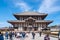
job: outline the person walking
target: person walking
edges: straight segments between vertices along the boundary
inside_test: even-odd
[[[14,40],[12,38],[13,35],[12,30],[9,34],[10,40]]]
[[[35,34],[36,33],[32,32],[33,40],[35,38]]]
[[[60,31],[59,29],[58,36],[58,40],[60,40]]]
[[[39,34],[41,38],[41,32],[42,34],[41,30],[39,33]]]
[[[14,33],[15,37],[17,36],[17,32]]]
[[[5,38],[8,39],[8,35],[9,35],[7,31],[5,34]]]
[[[44,38],[44,40],[50,40],[48,33]]]
[[[24,40],[25,39],[26,33],[24,32],[20,32],[21,36],[20,40]]]
[[[0,32],[0,40],[4,40],[3,34]]]
[[[22,32],[22,37],[25,38],[26,34],[25,32]]]

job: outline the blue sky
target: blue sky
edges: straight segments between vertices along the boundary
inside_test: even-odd
[[[47,20],[53,20],[53,23],[49,24],[52,25],[60,25],[60,0],[0,0],[0,27],[3,27],[10,26],[12,25],[8,23],[7,20],[16,20],[16,19],[13,15],[13,13],[17,13],[27,11],[36,11],[42,13],[48,13],[48,16],[44,19]]]

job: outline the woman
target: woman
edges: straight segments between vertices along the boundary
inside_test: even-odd
[[[50,40],[48,33],[44,38],[44,40]]]

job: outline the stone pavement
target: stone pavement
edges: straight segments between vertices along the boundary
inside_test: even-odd
[[[32,36],[30,32],[28,36],[28,38],[27,36],[24,40],[44,40],[44,36],[46,35],[42,35],[41,38],[38,33],[36,33],[35,38],[36,39],[32,39]],[[58,40],[58,38],[50,37],[50,40]],[[22,40],[21,38],[17,38],[13,37],[13,40]],[[6,39],[5,38],[5,40],[6,40]],[[9,39],[8,38],[8,40],[9,40]]]

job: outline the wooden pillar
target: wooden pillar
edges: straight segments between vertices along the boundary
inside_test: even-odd
[[[21,21],[21,16],[20,19]]]
[[[19,17],[19,21],[20,19],[22,17]]]
[[[36,25],[37,27],[37,24]]]
[[[14,24],[15,29],[14,30],[16,33],[17,31],[17,27],[16,29],[17,25],[18,24]]]
[[[36,26],[36,22],[35,24],[34,28]]]
[[[46,27],[47,29],[47,25],[46,23]]]
[[[20,31],[20,24],[18,24],[19,28],[18,26],[18,31]]]
[[[37,24],[36,22],[36,26],[37,28]]]
[[[17,27],[17,24],[15,24],[15,27]]]
[[[35,28],[35,24],[34,22],[34,26]]]
[[[27,28],[27,23],[25,25]]]
[[[20,27],[21,31],[23,31],[22,24],[22,22]]]
[[[24,26],[25,28],[25,24],[24,22]]]
[[[25,26],[27,27],[27,32],[28,30],[28,25],[27,22]]]
[[[41,25],[40,27],[40,25],[42,24],[37,24],[39,25],[38,30],[39,32],[40,30]]]

